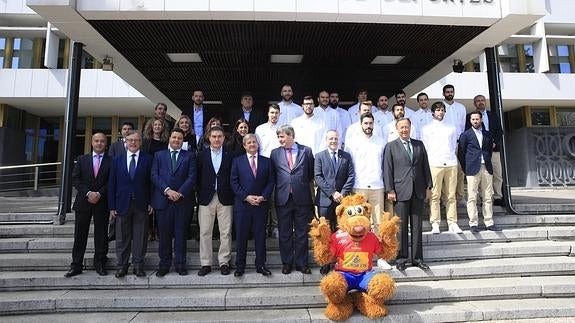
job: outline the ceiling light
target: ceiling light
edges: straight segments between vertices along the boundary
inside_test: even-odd
[[[173,63],[201,63],[202,61],[201,57],[200,57],[199,53],[168,53],[167,55]]]
[[[270,59],[271,63],[282,63],[297,64],[301,63],[303,59],[303,55],[280,55],[272,54]]]
[[[376,56],[371,62],[370,64],[397,64],[403,60],[404,56]]]
[[[221,101],[203,101],[204,104],[213,105],[221,105],[224,103]]]

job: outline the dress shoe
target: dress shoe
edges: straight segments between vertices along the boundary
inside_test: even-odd
[[[212,271],[211,266],[202,266],[199,271],[198,274],[198,276],[204,276],[206,275]]]
[[[146,275],[146,274],[143,269],[139,268],[138,269],[134,269],[133,271],[134,275],[136,275],[138,277],[145,277]]]
[[[262,274],[264,276],[269,276],[271,275],[271,271],[269,270],[265,267],[261,267],[256,269],[256,272]]]
[[[321,266],[320,270],[320,274],[325,275],[327,275],[331,269],[331,265],[329,264]]]
[[[127,274],[127,269],[125,268],[120,268],[122,269],[118,269],[115,275],[116,278],[122,278],[126,276]]]
[[[505,201],[502,199],[496,199],[493,201],[493,205],[503,207],[505,207]]]
[[[480,230],[478,226],[470,226],[470,231],[473,233],[479,233],[480,231]]]
[[[402,271],[404,271],[406,268],[406,263],[404,262],[399,262],[401,263],[397,263],[396,266],[397,270]]]
[[[428,265],[420,261],[418,262],[413,262],[413,266],[417,267],[423,270],[428,270],[431,268]]]
[[[180,268],[182,269],[178,269],[175,271],[179,274],[177,275],[183,276],[187,276],[189,274],[187,269],[185,268]]]
[[[156,272],[156,276],[159,277],[164,277],[167,273],[168,275],[169,269],[161,268]]]
[[[495,225],[490,225],[492,226],[487,226],[486,228],[487,230],[497,232],[501,231],[503,230]]]
[[[234,276],[236,277],[240,277],[243,276],[244,272],[244,270],[242,269],[238,269],[234,272]]]
[[[311,269],[307,266],[299,267],[301,266],[296,266],[296,270],[304,274],[311,274]]]
[[[220,271],[221,275],[228,275],[230,274],[230,270],[228,265],[226,264],[224,264],[220,266]]]
[[[68,278],[76,276],[82,274],[82,269],[72,268],[63,276]]]
[[[288,264],[284,264],[282,268],[282,274],[290,274],[292,271],[292,266]]]
[[[108,273],[104,268],[103,266],[96,266],[95,269],[96,273],[101,276],[105,276],[109,274]]]

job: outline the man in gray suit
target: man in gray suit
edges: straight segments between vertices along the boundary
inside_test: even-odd
[[[339,146],[339,137],[336,130],[329,130],[326,134],[326,141],[328,149],[321,151],[315,155],[314,170],[314,176],[317,187],[315,201],[318,211],[318,215],[329,220],[331,231],[334,232],[337,230],[337,219],[335,213],[336,206],[340,203],[344,196],[351,194],[354,182],[355,175],[353,163],[350,154],[338,148]],[[330,265],[328,264],[321,267],[320,274],[327,274],[330,269]]]
[[[305,274],[312,274],[308,264],[308,227],[314,213],[313,208],[311,185],[313,178],[314,158],[310,147],[299,144],[294,141],[295,134],[292,127],[286,124],[279,127],[276,132],[281,146],[272,150],[270,158],[275,169],[276,180],[275,201],[278,223],[280,253],[283,265],[281,273],[286,274],[291,273],[294,261],[297,270]]]
[[[432,179],[426,150],[422,142],[414,139],[410,139],[411,121],[407,118],[399,118],[396,124],[399,138],[386,144],[384,154],[384,184],[388,199],[394,202],[394,212],[401,217],[401,226],[399,235],[400,249],[397,260],[397,269],[401,271],[405,270],[408,256],[408,224],[411,223],[411,264],[425,270],[430,269],[423,261],[422,238],[422,220],[424,208],[424,200],[432,188]]]
[[[125,153],[127,149],[126,138],[129,132],[134,130],[134,125],[130,122],[123,122],[121,129],[121,132],[122,138],[115,142],[111,145],[109,150],[108,155],[112,157],[121,155],[121,154]]]

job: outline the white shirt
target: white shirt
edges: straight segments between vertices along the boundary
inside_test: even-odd
[[[314,107],[314,112],[313,114],[323,120],[324,123],[327,130],[336,130],[341,137],[342,129],[339,119],[339,115],[338,112],[330,107],[325,108],[325,109],[320,106]]]
[[[252,156],[254,157],[253,159],[256,166],[256,168],[257,170],[258,162],[257,158],[258,154],[257,153],[253,155],[248,153],[246,153],[250,167],[251,167],[252,160]]]
[[[348,113],[353,124],[354,121],[355,122],[359,121],[360,116],[359,112],[360,104],[359,102],[348,108]],[[374,106],[372,106],[371,111],[372,114],[376,112],[377,110],[378,109]]]
[[[132,155],[135,154],[136,156],[134,157],[136,165],[136,169],[137,167],[139,156],[140,150],[139,150],[134,153],[133,153],[128,150],[126,153],[126,163],[128,171],[129,174],[130,164],[130,163],[132,159]]]
[[[385,131],[388,123],[392,122],[394,119],[393,114],[391,111],[378,109],[374,114],[375,122],[383,134]]]
[[[435,119],[434,119],[421,129],[421,139],[423,142],[427,152],[430,167],[451,167],[457,165],[456,149],[457,147],[457,138],[455,135],[455,127],[449,123]]]
[[[346,147],[354,142],[355,137],[359,137],[364,136],[363,130],[359,121],[357,121],[349,126],[346,133],[345,141],[345,147]],[[372,132],[372,136],[375,136],[380,138],[384,140],[384,142],[387,142],[387,138],[385,135],[374,122],[374,128]]]
[[[483,125],[486,131],[489,131],[489,118],[487,112],[487,110],[485,110],[481,112],[482,116],[482,119]]]
[[[383,178],[383,154],[386,143],[382,138],[374,135],[368,137],[364,134],[361,136],[355,136],[352,141],[346,143],[345,150],[350,153],[354,165],[355,175],[354,189],[380,189],[384,187]]]
[[[342,129],[342,131],[339,135],[340,137],[340,141],[344,142],[346,135],[347,129],[352,123],[352,121],[349,115],[348,111],[338,106],[336,110],[338,112],[340,124]]]
[[[280,146],[277,136],[276,132],[278,128],[278,124],[274,124],[267,122],[256,127],[255,132],[258,142],[260,155],[264,156],[269,158],[272,150]]]
[[[415,116],[415,110],[411,108],[406,105],[404,107],[404,117],[406,118],[410,118],[410,119]]]
[[[292,124],[295,134],[294,139],[300,144],[310,147],[313,155],[327,148],[325,137],[327,129],[323,120],[314,114],[310,117],[304,114],[292,120]]]
[[[280,114],[278,122],[278,125],[291,124],[292,120],[304,114],[302,107],[292,101],[288,102],[281,101],[277,104],[280,108]]]
[[[472,127],[472,128],[477,139],[479,143],[480,148],[482,148],[483,139],[482,128],[476,129]],[[483,156],[483,152],[481,155],[481,164],[484,164],[485,162]]]
[[[396,120],[393,120],[393,121],[387,124],[386,129],[387,142],[390,142],[399,138],[399,135],[397,131],[396,124]],[[410,134],[410,138],[414,139],[418,139],[418,136],[417,127],[413,121],[411,124]]]
[[[420,131],[417,135],[418,138],[422,138],[422,133],[421,135],[422,128],[433,120],[433,115],[430,108],[424,110],[424,109],[420,108],[419,110],[415,111],[414,115],[410,120],[417,125],[417,127]]]
[[[443,101],[446,107],[446,111],[444,119],[449,122],[456,127],[456,133],[457,139],[465,129],[466,110],[465,106],[453,100],[453,104],[448,104],[444,99]]]

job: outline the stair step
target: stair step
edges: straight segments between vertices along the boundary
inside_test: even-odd
[[[317,285],[322,277],[316,267],[312,269],[312,275],[304,275],[298,272],[287,275],[280,274],[279,266],[270,266],[272,277],[264,277],[249,268],[241,279],[232,276],[221,276],[217,270],[204,277],[197,276],[195,271],[190,271],[190,275],[183,277],[172,272],[162,278],[155,277],[155,270],[149,271],[146,279],[138,278],[130,274],[124,279],[119,280],[113,276],[114,272],[111,268],[108,276],[99,276],[90,268],[80,275],[70,278],[63,277],[65,270],[57,271],[8,271],[0,272],[0,291],[9,291],[42,290],[59,289],[89,289],[156,288],[225,288],[248,287],[277,287]],[[564,257],[555,257],[508,258],[447,262],[430,262],[430,271],[423,271],[414,267],[408,267],[403,273],[393,269],[388,272],[397,282],[408,282],[438,280],[454,280],[486,278],[555,275],[572,275],[575,271],[575,257]]]

